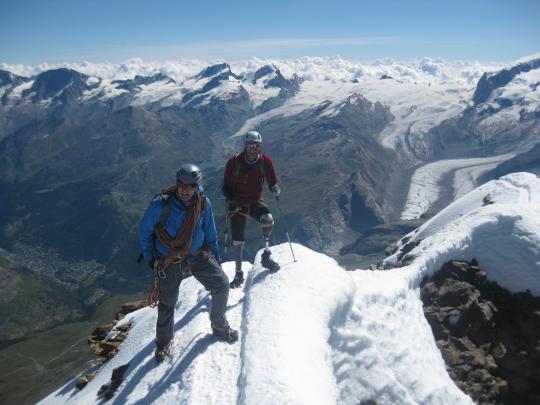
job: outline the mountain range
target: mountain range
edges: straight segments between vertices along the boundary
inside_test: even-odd
[[[73,289],[84,289],[86,298],[101,287],[109,291],[144,291],[150,273],[134,266],[138,252],[136,227],[151,197],[173,182],[176,168],[185,161],[199,164],[205,172],[205,186],[216,210],[218,231],[224,232],[224,199],[219,193],[226,159],[241,150],[241,136],[251,128],[263,135],[265,152],[273,156],[283,190],[280,207],[267,195],[277,221],[272,243],[282,243],[286,226],[293,240],[336,257],[344,254],[361,256],[382,253],[390,240],[384,237],[377,246],[364,250],[363,237],[382,230],[381,225],[399,224],[397,229],[410,230],[410,225],[400,222],[402,211],[415,202],[409,187],[414,176],[425,164],[461,158],[465,163],[445,167],[437,181],[438,193],[430,206],[407,219],[426,219],[453,200],[459,188],[452,180],[461,168],[475,185],[522,167],[534,173],[539,171],[540,54],[490,71],[428,59],[406,66],[384,61],[359,67],[345,61],[313,60],[268,63],[259,59],[235,68],[225,62],[205,66],[189,63],[138,72],[118,70],[99,75],[99,67],[60,67],[26,75],[16,70],[0,70],[0,201],[0,246],[10,252],[12,259]],[[249,225],[247,257],[251,259],[261,244],[258,227]],[[468,165],[468,159],[504,156],[487,166]],[[39,253],[52,259],[43,267],[28,259]]]

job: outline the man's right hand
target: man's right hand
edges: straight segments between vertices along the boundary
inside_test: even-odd
[[[155,258],[151,258],[151,259],[147,261],[148,267],[152,270],[154,270],[155,264]]]

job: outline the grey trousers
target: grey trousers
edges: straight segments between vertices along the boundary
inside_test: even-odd
[[[198,258],[192,265],[191,271],[193,276],[210,292],[212,300],[210,314],[211,327],[222,328],[228,324],[225,315],[229,291],[229,282],[228,278],[220,266],[214,258],[207,260]],[[179,265],[171,265],[165,269],[166,278],[159,280],[159,284],[160,300],[158,306],[158,315],[156,327],[156,344],[159,349],[163,348],[172,340],[174,332],[174,310],[178,299],[180,282],[186,277],[182,273]]]

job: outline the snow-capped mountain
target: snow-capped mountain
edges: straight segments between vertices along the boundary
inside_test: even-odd
[[[8,108],[16,104],[25,103],[40,104],[44,107],[48,107],[52,103],[67,105],[74,102],[79,102],[85,92],[97,86],[98,82],[87,76],[71,69],[62,68],[43,72],[32,78],[23,78],[19,77],[6,83],[3,81],[1,88],[3,91],[2,103]],[[10,72],[2,71],[2,76],[9,76]]]
[[[449,157],[462,157],[466,153],[470,156],[483,156],[494,155],[512,152],[517,154],[526,152],[536,145],[540,140],[540,129],[539,125],[540,111],[540,55],[533,55],[529,60],[521,61],[497,72],[485,73],[479,81],[474,92],[471,105],[457,116],[443,123],[432,131],[435,155]]]
[[[167,62],[160,65],[134,60],[121,65],[89,64],[29,68],[2,65],[1,79],[0,134],[0,195],[5,203],[0,214],[1,244],[10,250],[17,243],[32,247],[41,243],[58,250],[62,256],[106,263],[131,275],[127,252],[136,249],[134,229],[148,199],[171,181],[175,167],[187,159],[201,165],[207,175],[207,189],[217,204],[218,221],[222,213],[219,191],[225,160],[241,149],[240,135],[253,128],[263,133],[265,151],[273,156],[283,188],[283,211],[294,239],[335,256],[374,226],[398,220],[430,216],[477,185],[499,164],[535,145],[537,138],[537,87],[533,86],[538,68],[534,57],[509,67],[499,64],[486,65],[426,59],[404,63],[388,60],[360,64],[336,58],[309,58],[285,61],[253,60],[234,63],[209,64],[199,61]],[[503,119],[497,135],[479,144],[476,129],[520,104],[526,110],[512,131],[518,138],[507,138]],[[76,212],[82,209],[92,214],[93,221],[81,226],[74,216],[62,217],[57,201]],[[492,89],[484,102],[474,101],[482,88]],[[510,81],[495,80],[506,69],[513,72]],[[502,99],[515,101],[503,103],[497,111],[485,107],[490,103],[498,103]],[[254,231],[250,236],[253,256],[259,240]],[[472,125],[465,125],[469,116],[480,117]],[[83,191],[89,195],[85,199],[75,198]],[[282,236],[279,230],[274,235],[276,244]],[[64,229],[70,229],[67,244]]]
[[[432,210],[437,210],[486,181],[515,171],[526,170],[536,174],[540,169],[540,156],[538,146],[540,142],[540,59],[536,54],[527,59],[519,61],[507,68],[495,72],[483,74],[467,107],[454,117],[445,120],[430,130],[422,140],[421,145],[427,150],[431,150],[431,158],[436,160],[417,169],[412,177],[406,204],[401,214],[402,219],[418,218]]]
[[[397,252],[385,261],[390,270],[347,272],[332,259],[298,244],[292,244],[297,261],[293,261],[288,243],[273,247],[273,254],[283,267],[278,273],[270,273],[259,265],[260,254],[248,272],[244,289],[231,290],[228,314],[231,324],[240,330],[241,338],[235,345],[217,342],[209,333],[208,309],[210,302],[208,292],[192,278],[182,283],[175,316],[176,336],[171,357],[159,366],[153,362],[153,343],[156,309],[146,308],[130,314],[116,326],[131,323],[129,334],[120,347],[119,354],[99,369],[94,379],[79,392],[71,381],[39,403],[46,404],[84,404],[99,401],[98,390],[110,380],[112,369],[127,365],[121,382],[112,397],[112,403],[299,404],[473,404],[471,398],[459,390],[450,377],[423,312],[418,290],[422,280],[430,277],[446,262],[453,259],[478,260],[487,274],[487,278],[514,292],[530,291],[537,298],[540,294],[540,179],[530,173],[517,173],[485,184],[462,197],[399,242]],[[533,395],[534,387],[516,387],[510,380],[506,392],[512,395]],[[225,271],[232,277],[234,263],[225,263]],[[500,356],[501,366],[514,348],[509,349]]]

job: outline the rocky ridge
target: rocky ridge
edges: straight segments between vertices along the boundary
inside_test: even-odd
[[[121,344],[125,339],[131,327],[131,322],[118,324],[127,314],[143,308],[148,305],[147,300],[127,302],[121,306],[121,310],[116,313],[115,320],[111,323],[100,326],[94,329],[91,335],[88,339],[88,343],[91,349],[98,357],[96,363],[99,366],[95,370],[88,374],[83,375],[77,378],[75,385],[79,390],[83,389],[95,376],[99,371],[100,366],[109,360],[115,357]],[[100,390],[99,395],[109,399],[122,381],[122,376],[129,366],[129,362],[113,370],[111,382],[103,386]]]
[[[421,298],[424,304],[424,312],[446,365],[450,376],[463,391],[472,397],[477,404],[539,404],[540,397],[540,297],[535,297],[528,293],[512,293],[490,280],[474,258],[471,262],[457,261],[448,262],[436,273],[430,279],[424,280],[421,286]]]

